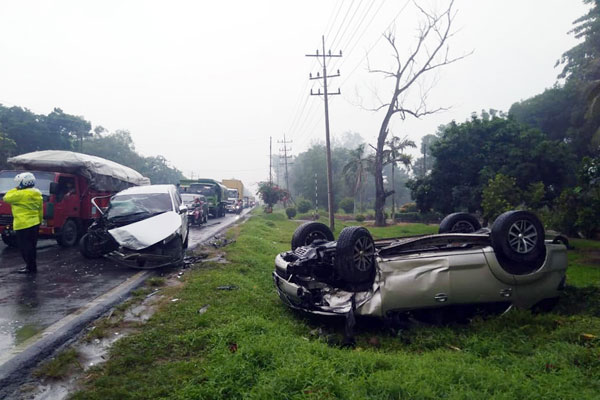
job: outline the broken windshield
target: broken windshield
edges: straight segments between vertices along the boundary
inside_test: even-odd
[[[137,194],[117,195],[111,200],[107,215],[108,219],[146,218],[155,215],[168,211],[173,211],[170,195],[167,193],[139,193]]]

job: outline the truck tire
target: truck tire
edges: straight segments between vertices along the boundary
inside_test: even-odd
[[[68,219],[64,224],[56,238],[58,244],[63,247],[72,247],[78,243],[79,235],[79,231],[77,223],[73,219]]]
[[[481,229],[481,225],[476,217],[468,213],[459,212],[447,215],[440,223],[438,233],[472,233],[477,231]]]
[[[322,239],[320,240],[332,241],[334,240],[334,236],[329,227],[322,223],[316,222],[306,222],[298,227],[293,234],[291,241],[291,249],[294,250],[299,247],[310,245],[314,240]]]
[[[351,226],[343,229],[338,237],[334,265],[334,269],[338,277],[346,283],[353,284],[371,283],[375,275],[375,245],[370,233],[366,228],[359,226]]]
[[[18,247],[17,239],[15,235],[2,235],[2,240],[5,245],[9,247],[15,248]]]
[[[490,236],[493,249],[500,264],[509,274],[522,275],[531,273],[538,269],[544,262],[546,254],[544,229],[538,218],[532,213],[528,211],[509,211],[500,215],[495,221],[492,227]]]
[[[95,239],[96,239],[94,235],[89,233],[85,233],[81,238],[79,242],[79,250],[82,255],[86,258],[91,259],[101,258],[103,254],[102,247],[95,244]]]

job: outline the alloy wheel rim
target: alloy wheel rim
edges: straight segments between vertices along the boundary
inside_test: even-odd
[[[451,232],[460,233],[470,233],[475,231],[475,227],[470,222],[466,221],[459,221],[453,225],[451,231]]]
[[[526,254],[531,252],[536,245],[538,236],[537,230],[533,223],[527,220],[518,220],[510,226],[508,233],[508,241],[510,248],[520,254]]]
[[[327,238],[325,234],[317,231],[318,232],[313,232],[308,235],[305,242],[305,245],[309,245],[315,241],[316,240],[327,240]]]
[[[354,246],[354,252],[353,257],[356,268],[360,271],[364,272],[370,270],[373,264],[373,257],[375,249],[373,242],[366,237],[360,237],[356,242]]]

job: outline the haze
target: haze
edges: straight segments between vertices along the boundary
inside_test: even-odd
[[[340,87],[343,95],[332,98],[330,106],[331,129],[334,137],[351,130],[373,143],[382,117],[357,106],[362,100],[363,107],[375,104],[374,92],[386,99],[386,80],[367,72],[366,52],[372,67],[384,69],[392,65],[391,49],[380,36],[389,27],[395,29],[400,50],[412,47],[417,24],[415,6],[403,1],[310,1],[172,1],[168,2],[146,1],[5,1],[0,4],[0,104],[20,106],[44,115],[57,107],[111,130],[123,129],[131,131],[138,151],[145,155],[161,154],[186,174],[220,179],[235,177],[250,185],[268,178],[269,136],[273,136],[273,149],[276,153],[285,132],[295,155],[307,148],[312,141],[324,140],[323,103],[317,96],[309,96],[308,74],[319,71],[315,61],[304,56],[320,47],[321,35],[326,35],[327,49],[344,51],[344,57],[331,64],[331,72],[340,69],[341,77],[330,81],[331,91]],[[471,56],[440,71],[428,103],[452,109],[420,120],[394,121],[392,133],[419,141],[424,134],[434,133],[438,124],[466,120],[472,112],[490,108],[507,111],[513,102],[538,94],[555,83],[558,72],[553,65],[562,53],[577,42],[568,32],[573,20],[587,12],[581,1],[547,0],[458,0],[455,26],[460,32],[449,42],[453,56],[475,51]],[[427,8],[437,2],[418,2]],[[437,1],[440,10],[448,2]]]

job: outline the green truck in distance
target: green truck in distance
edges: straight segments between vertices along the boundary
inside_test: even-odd
[[[208,203],[209,215],[214,218],[217,218],[225,216],[225,208],[227,197],[227,188],[216,180],[210,179],[185,179],[180,180],[179,189],[180,193],[200,194],[204,195]]]

